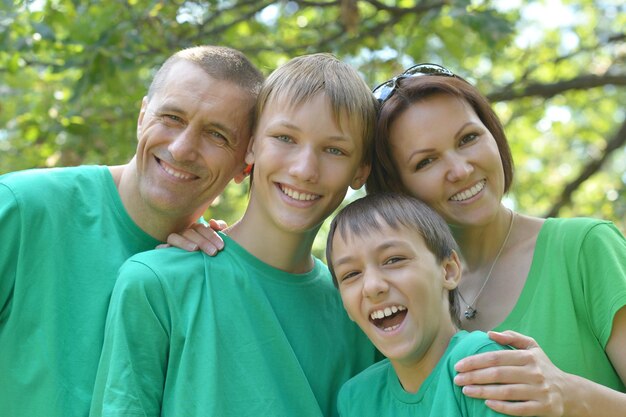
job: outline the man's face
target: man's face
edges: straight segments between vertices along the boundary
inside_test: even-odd
[[[243,160],[250,136],[249,125],[250,110],[254,104],[254,98],[247,92],[233,83],[214,79],[193,63],[180,61],[171,68],[163,83],[150,100],[144,99],[138,122],[138,144],[136,158],[137,179],[139,195],[129,197],[144,209],[151,210],[172,217],[198,216],[223,190],[231,179],[242,172],[244,165]]]

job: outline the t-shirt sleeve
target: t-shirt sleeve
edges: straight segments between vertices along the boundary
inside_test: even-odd
[[[159,416],[165,380],[171,324],[166,296],[156,273],[146,265],[131,258],[121,267],[116,285],[111,298],[106,325],[103,349],[97,374],[90,416],[112,417],[117,416]]]
[[[612,223],[603,222],[595,225],[588,231],[583,240],[578,258],[579,269],[582,276],[584,295],[590,322],[599,341],[605,348],[611,333],[613,319],[618,310],[626,305],[626,239]]]
[[[461,394],[465,403],[465,407],[467,412],[465,415],[473,417],[503,417],[505,415],[495,411],[486,406],[484,399],[478,399],[465,396],[461,391]],[[501,345],[492,341],[485,342],[477,347],[472,354],[479,354],[492,351],[505,350],[511,350],[511,347]],[[455,389],[461,390],[460,389],[461,388],[455,385]],[[472,356],[468,354],[467,356]]]
[[[349,408],[350,403],[349,392],[347,385],[348,384],[344,384],[340,390],[338,395],[337,404],[338,412],[340,417],[349,417],[350,413]]]
[[[21,232],[22,216],[18,204],[14,195],[6,185],[0,183],[0,236],[3,243],[0,252],[0,324],[4,321],[3,316],[8,307],[9,302],[15,282],[18,254],[22,238]]]

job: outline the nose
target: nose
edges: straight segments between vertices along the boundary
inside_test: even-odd
[[[473,165],[462,155],[454,154],[456,155],[450,155],[448,156],[446,177],[448,181],[453,182],[464,180],[470,176],[474,169]]]
[[[191,126],[187,126],[184,130],[180,131],[173,139],[168,146],[168,150],[174,159],[175,160],[180,162],[185,161],[191,161],[196,160],[199,143],[199,135]]]
[[[294,154],[290,162],[289,173],[292,176],[303,182],[316,183],[319,177],[319,164],[318,157],[314,149],[308,146],[304,146],[296,152]]]
[[[363,296],[369,299],[374,300],[378,299],[382,297],[388,292],[389,288],[388,284],[384,277],[380,271],[369,271],[365,270],[362,278],[363,282]]]

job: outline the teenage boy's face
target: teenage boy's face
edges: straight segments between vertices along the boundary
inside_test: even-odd
[[[360,132],[343,119],[341,124],[336,123],[329,100],[324,93],[320,93],[297,107],[290,105],[287,100],[276,98],[267,103],[260,118],[245,161],[254,164],[254,177],[249,205],[262,213],[264,223],[288,232],[301,232],[316,229],[336,209],[343,199],[349,186],[357,189],[361,187],[369,172],[369,166],[362,165],[363,143]]]
[[[380,351],[391,360],[407,365],[416,363],[428,358],[430,346],[444,339],[443,325],[450,326],[451,320],[447,301],[448,291],[456,287],[460,268],[456,256],[439,263],[418,232],[405,227],[395,230],[381,221],[376,231],[362,236],[347,235],[345,241],[339,232],[335,233],[331,258],[344,306],[352,320],[356,322]]]

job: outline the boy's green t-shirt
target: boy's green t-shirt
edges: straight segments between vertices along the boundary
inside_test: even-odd
[[[416,394],[404,391],[391,363],[388,359],[375,364],[347,382],[341,389],[338,402],[340,417],[347,417],[443,417],[503,416],[485,406],[484,400],[475,399],[465,396],[453,380],[457,372],[453,369],[456,362],[465,357],[479,353],[510,348],[498,344],[489,339],[486,333],[477,331],[470,333],[461,330],[451,340],[444,354]]]
[[[15,417],[84,417],[88,412],[102,341],[107,308],[118,270],[126,259],[137,252],[153,249],[159,242],[143,232],[126,213],[108,168],[103,166],[85,166],[70,168],[30,170],[0,176],[0,363],[0,415]]]
[[[612,329],[614,317],[618,310],[626,305],[626,239],[611,222],[586,218],[560,219],[548,218],[540,230],[530,271],[524,288],[516,305],[508,317],[495,330],[514,330],[534,338],[554,364],[563,371],[578,375],[622,392],[626,392],[625,387],[606,354],[605,349]]]
[[[271,267],[253,256],[224,234],[225,249],[213,259],[199,252],[191,253],[176,249],[150,251],[132,257],[122,268],[111,300],[102,358],[95,388],[91,416],[241,416],[336,416],[336,396],[344,381],[378,360],[376,350],[362,332],[345,314],[338,292],[333,285],[327,267],[317,259],[313,271],[303,274],[290,274]]]

